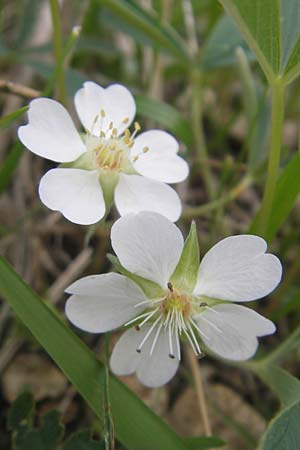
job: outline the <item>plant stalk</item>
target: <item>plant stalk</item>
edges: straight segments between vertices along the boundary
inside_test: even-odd
[[[282,131],[284,112],[284,86],[281,79],[276,79],[272,84],[271,124],[270,148],[267,173],[267,177],[263,197],[259,223],[259,230],[261,235],[264,236],[270,219],[277,181],[280,161],[281,143]]]
[[[206,436],[212,436],[212,431],[209,419],[205,397],[202,378],[199,363],[198,365],[198,360],[195,355],[192,349],[189,347],[187,350],[187,354],[192,372],[194,380],[196,392],[197,397],[201,416],[203,421],[204,429]]]
[[[64,70],[64,63],[63,65],[64,57],[63,42],[61,26],[59,5],[57,0],[50,0],[50,6],[52,19],[53,31],[53,44],[55,60],[56,71],[57,85],[57,97],[60,102],[64,104],[66,100],[66,90]]]

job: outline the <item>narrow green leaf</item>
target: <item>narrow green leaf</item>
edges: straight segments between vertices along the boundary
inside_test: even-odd
[[[261,67],[269,81],[273,79],[275,75],[279,74],[281,61],[281,40],[280,17],[280,9],[279,0],[219,0],[228,13],[235,21],[239,27],[242,34],[245,38],[249,46],[254,52]]]
[[[224,441],[218,438],[214,437],[191,437],[189,438],[185,438],[184,440],[187,445],[187,449],[190,450],[201,450],[219,447],[223,447],[226,443]]]
[[[103,366],[96,357],[85,345],[59,318],[22,280],[7,263],[4,258],[0,258],[0,295],[7,300],[19,318],[35,337],[63,371],[69,380],[85,399],[97,416],[101,417],[102,406],[101,377]],[[116,437],[126,447],[131,450],[187,450],[183,439],[178,436],[138,398],[125,386],[114,377],[110,377],[110,394]]]
[[[138,114],[156,121],[164,126],[178,138],[182,140],[187,146],[192,146],[193,135],[191,127],[188,121],[172,106],[160,101],[152,99],[142,95],[135,95],[136,104]]]
[[[299,175],[300,171],[300,157],[298,153],[296,153],[284,169],[281,174],[278,181],[269,222],[264,237],[268,241],[272,240],[281,226],[287,218],[294,205],[300,191],[300,179]],[[258,233],[259,221],[259,212],[251,225],[249,232],[253,234]]]
[[[198,238],[196,226],[195,222],[192,222],[189,234],[185,242],[184,248],[179,261],[175,270],[170,280],[176,287],[184,291],[188,292],[192,292],[195,286],[197,279],[200,259]]]
[[[0,193],[4,191],[8,185],[13,175],[15,170],[17,167],[23,152],[24,147],[20,142],[16,142],[7,156],[0,168]]]
[[[27,106],[25,106],[5,116],[0,118],[0,129],[4,129],[7,128],[21,116],[27,111],[29,107]]]
[[[168,23],[161,21],[155,11],[147,11],[133,1],[127,0],[99,0],[99,4],[106,7],[110,11],[118,16],[132,27],[147,36],[151,41],[154,44],[161,48],[166,50],[174,56],[181,62],[192,64],[184,41]]]
[[[259,447],[259,450],[299,450],[300,446],[300,429],[299,425],[300,421],[300,402],[298,402],[283,411],[271,421]]]
[[[130,272],[123,267],[119,261],[117,257],[111,254],[107,254],[107,257],[112,264],[118,272],[135,282],[143,291],[148,298],[159,298],[164,295],[164,291],[160,286],[153,282],[137,275]]]
[[[250,50],[237,27],[231,17],[224,15],[219,20],[213,29],[206,42],[204,45],[202,52],[201,63],[204,70],[214,69],[224,67],[235,64],[235,51],[237,47],[242,47],[248,59],[255,60],[255,55]]]

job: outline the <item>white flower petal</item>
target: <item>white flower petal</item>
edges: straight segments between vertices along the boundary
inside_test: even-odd
[[[134,98],[127,88],[118,84],[113,84],[105,88],[102,87],[93,82],[85,82],[82,88],[75,94],[75,106],[79,117],[84,127],[95,135],[99,136],[100,131],[108,132],[111,121],[118,131],[117,135],[121,135],[125,129],[129,127],[133,120],[136,112],[136,108]],[[105,117],[101,117],[101,110],[105,112]],[[124,124],[124,118],[129,120]],[[99,115],[98,119],[95,123],[95,118]],[[112,133],[110,129],[109,134]]]
[[[282,267],[278,258],[274,255],[265,253],[267,246],[266,242],[262,238],[252,235],[241,235],[229,237],[221,241],[213,247],[204,257],[200,265],[197,284],[195,288],[195,294],[220,299],[239,302],[250,301],[263,297],[273,291],[280,281],[282,273]]]
[[[150,326],[145,325],[139,332],[134,329],[127,330],[121,337],[114,348],[111,356],[110,365],[113,372],[117,375],[127,375],[136,372],[137,376],[142,383],[149,387],[158,387],[168,382],[175,374],[178,368],[179,362],[178,357],[172,358],[169,357],[169,345],[167,332],[162,328],[151,356],[150,353],[156,330],[154,330],[141,349],[141,353],[137,353],[136,350],[144,337],[149,330]],[[173,345],[176,345],[173,338]]]
[[[189,167],[185,160],[177,155],[178,148],[178,144],[175,138],[168,133],[158,130],[151,130],[141,134],[135,139],[131,154],[134,167],[140,174],[156,180],[168,183],[176,183],[182,181],[187,178],[189,171]],[[150,149],[144,153],[142,150],[146,148]],[[138,156],[138,160],[134,161],[135,156]]]
[[[105,204],[101,187],[99,181],[97,171],[90,171],[78,169],[66,168],[57,168],[49,171],[42,177],[39,187],[39,194],[42,202],[50,209],[59,211],[69,220],[77,224],[88,225],[98,222],[105,215]]]
[[[66,314],[69,320],[77,327],[88,332],[95,333],[102,333],[117,328],[139,314],[144,309],[141,307],[135,307],[136,304],[145,300],[145,296],[139,287],[133,282],[124,276],[113,273],[90,276],[80,279],[67,288],[66,292],[74,294],[66,301]]]
[[[119,212],[122,216],[129,213],[136,213],[142,211],[152,211],[163,215],[173,222],[177,221],[181,214],[181,201],[176,191],[166,184],[137,175],[130,175],[120,174],[119,181],[115,191],[115,203]]]
[[[121,263],[126,269],[147,279],[155,282],[164,288],[169,280],[176,267],[183,249],[184,241],[181,232],[175,225],[162,215],[156,213],[146,212],[141,212],[137,214],[129,214],[118,219],[112,227],[111,236],[112,246]]]
[[[198,333],[209,349],[223,358],[236,361],[249,359],[255,354],[258,345],[257,336],[262,336],[274,333],[275,329],[275,325],[270,321],[249,308],[238,305],[228,304],[220,304],[212,307],[212,310],[207,310],[194,318],[203,334]]]
[[[85,146],[81,139],[79,134],[76,129],[71,118],[65,108],[55,100],[44,98],[39,98],[30,102],[28,113],[28,124],[19,128],[18,133],[19,138],[24,145],[34,153],[41,156],[56,162],[70,162],[76,160],[80,155],[86,151]]]

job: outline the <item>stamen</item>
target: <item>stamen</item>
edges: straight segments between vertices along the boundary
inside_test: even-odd
[[[105,132],[101,130],[100,135],[101,138],[105,138],[106,136]]]
[[[102,118],[104,118],[106,115],[105,111],[102,109],[101,109],[100,113]]]
[[[178,359],[180,362],[181,358],[181,354],[180,343],[179,337],[178,328],[176,325],[175,330],[175,334],[177,349]]]
[[[153,352],[157,341],[163,324],[163,320],[161,318],[161,321],[154,338],[150,351],[150,356],[151,356]]]
[[[126,326],[127,326],[133,323],[142,318],[147,317],[145,316],[149,315],[149,311],[147,312],[142,314],[130,320],[123,325]]]
[[[170,318],[170,323],[168,329],[169,344],[170,354],[169,352],[169,357],[173,359],[175,358],[173,347],[172,334],[173,323],[171,319]]]
[[[147,146],[143,148],[143,153],[145,153],[149,151],[149,146],[148,148]]]
[[[153,304],[157,304],[155,303],[162,302],[164,299],[164,297],[156,299],[148,299],[138,303],[133,307],[137,307],[148,303],[152,305]]]
[[[159,310],[159,307],[157,308],[151,312],[150,312],[149,316],[144,319],[139,325],[139,328],[142,328],[143,325]]]
[[[195,328],[196,328],[200,335],[202,335],[208,340],[210,340],[210,338],[200,329],[195,321],[191,318],[190,317],[190,321]]]
[[[191,338],[188,333],[186,329],[184,328],[183,330],[185,335],[186,335],[187,338],[195,354],[196,355],[197,355],[197,351]]]
[[[123,119],[122,122],[123,124],[127,124],[129,122],[129,118],[127,117]]]
[[[160,315],[152,325],[145,336],[144,337],[136,351],[139,353],[141,352],[142,347],[147,340],[150,335],[157,324],[160,319],[161,321],[161,317]]]
[[[168,282],[167,285],[168,289],[172,292],[173,292],[173,287],[171,282]]]
[[[189,322],[188,324],[188,328],[190,332],[192,338],[194,342],[195,346],[197,350],[198,355],[200,355],[202,353],[195,335],[193,330]]]

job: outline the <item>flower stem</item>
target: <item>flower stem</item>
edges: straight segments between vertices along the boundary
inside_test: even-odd
[[[66,91],[63,60],[64,60],[63,44],[61,26],[59,5],[57,0],[50,0],[50,6],[52,19],[53,29],[53,43],[55,59],[56,68],[57,86],[57,96],[59,100],[63,103],[65,103],[66,95]]]
[[[195,355],[192,349],[188,346],[187,351],[188,357],[194,380],[197,397],[201,416],[203,420],[204,428],[206,436],[212,435],[212,431],[209,419],[207,408],[204,391],[203,386],[202,378],[199,363],[198,365],[198,360]]]
[[[265,234],[270,218],[277,180],[280,161],[281,141],[284,111],[284,86],[282,81],[280,78],[273,81],[272,86],[271,124],[271,129],[270,148],[266,182],[264,192],[261,210],[260,214],[259,227],[260,234],[263,236]]]
[[[238,197],[253,181],[251,177],[247,175],[231,190],[225,195],[216,200],[210,202],[203,205],[192,207],[188,207],[184,209],[182,216],[183,219],[188,219],[199,216],[216,209],[220,207],[224,206],[232,201]]]
[[[208,162],[208,153],[205,140],[203,127],[202,104],[203,99],[202,92],[202,76],[201,72],[197,70],[193,73],[192,78],[192,124],[197,155],[197,161],[200,165],[202,170],[205,187],[209,198],[214,198],[215,189],[211,171]]]

